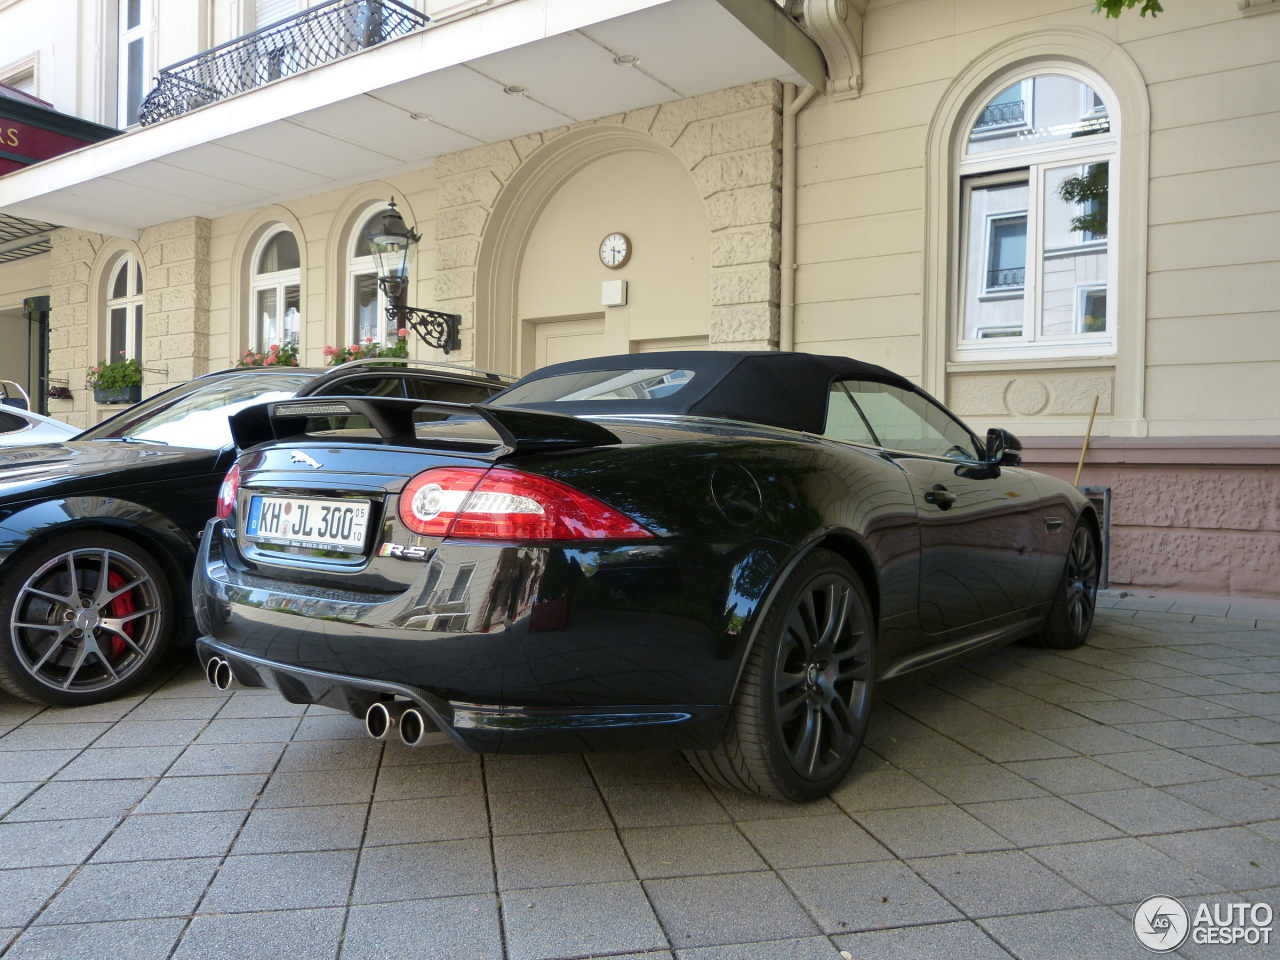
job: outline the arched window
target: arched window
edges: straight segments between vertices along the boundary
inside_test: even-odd
[[[1056,67],[1001,80],[970,116],[959,164],[961,212],[959,313],[956,344],[957,358],[983,358],[1110,354],[1115,351],[1115,206],[1118,177],[1118,122],[1111,95],[1096,79],[1074,69]]]
[[[282,227],[265,236],[255,254],[250,290],[251,317],[250,348],[256,351],[265,351],[274,345],[299,344],[301,323],[300,258],[298,243],[292,232]]]
[[[142,360],[143,314],[144,289],[142,269],[136,257],[130,254],[122,257],[110,275],[106,305],[107,315],[109,352],[106,359],[110,362],[126,359]]]
[[[396,331],[388,329],[386,314],[386,298],[377,283],[376,265],[367,237],[369,230],[381,227],[381,219],[388,209],[381,206],[362,220],[350,239],[347,278],[349,322],[347,332],[352,343],[362,343],[371,337],[379,346],[394,343]]]

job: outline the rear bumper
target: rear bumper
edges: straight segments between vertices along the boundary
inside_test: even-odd
[[[243,565],[215,520],[207,530],[193,585],[202,661],[215,654],[229,661],[242,684],[272,687],[294,703],[323,703],[361,716],[371,703],[391,695],[412,700],[459,745],[478,752],[571,752],[597,750],[699,748],[719,742],[756,607],[779,562],[776,544],[683,542],[637,545],[538,546],[444,541],[430,557],[412,563],[413,583],[384,594],[356,593],[253,572]]]
[[[697,705],[623,705],[587,708],[493,705],[444,700],[427,690],[406,685],[322,672],[265,660],[205,637],[196,644],[202,666],[214,655],[229,661],[236,681],[246,686],[271,688],[291,703],[314,703],[346,711],[361,719],[373,703],[394,696],[414,702],[429,720],[459,748],[478,753],[521,753],[664,749],[705,749],[719,743],[728,714],[728,707]]]

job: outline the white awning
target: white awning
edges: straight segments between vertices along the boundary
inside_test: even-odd
[[[437,155],[765,79],[822,84],[825,70],[819,47],[770,0],[517,0],[472,16],[425,29],[340,60],[0,178],[0,210],[13,215],[133,238],[142,227],[192,216],[212,218],[428,165]]]

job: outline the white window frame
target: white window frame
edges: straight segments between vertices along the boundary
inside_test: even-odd
[[[145,321],[145,279],[140,286],[137,279],[141,276],[141,264],[133,254],[124,254],[107,274],[107,290],[109,294],[113,292],[121,271],[125,271],[126,281],[126,294],[120,297],[110,296],[105,300],[105,328],[107,351],[111,352],[112,314],[116,309],[125,309],[125,329],[124,333],[125,357],[121,358],[117,355],[105,357],[107,362],[116,362],[120,359],[132,359],[141,364],[143,359],[140,354],[142,327]]]
[[[139,23],[131,28],[127,23],[129,0],[117,0],[117,32],[116,69],[117,122],[121,130],[138,123],[137,117],[129,119],[129,46],[136,41],[140,41],[142,70],[138,104],[140,108],[147,94],[147,79],[151,72],[151,0],[139,0]]]
[[[1006,286],[992,287],[989,282],[992,257],[994,250],[994,231],[999,222],[1021,220],[1025,228],[1030,226],[1029,215],[1027,210],[996,213],[987,213],[984,231],[985,243],[982,263],[986,264],[981,292],[978,296],[979,301],[1005,299],[1024,296],[1025,286],[1025,267],[1023,284],[1015,286],[1011,285]]]
[[[29,80],[31,89],[24,91],[33,96],[39,97],[40,78],[38,51],[0,67],[0,81],[7,85],[21,90],[20,84]]]
[[[356,277],[372,274],[377,279],[377,262],[372,255],[361,257],[355,256],[355,248],[366,225],[371,218],[388,210],[386,204],[376,204],[365,209],[354,221],[355,225],[347,242],[347,257],[346,285],[347,295],[345,332],[351,338],[345,342],[352,344],[362,341],[357,325],[356,298]],[[388,346],[390,330],[387,314],[388,300],[380,284],[377,287],[377,330],[374,341],[379,347]]]
[[[961,119],[958,173],[959,204],[954,331],[950,340],[953,360],[995,361],[1059,357],[1114,356],[1116,349],[1118,260],[1121,246],[1119,207],[1123,200],[1120,190],[1120,119],[1114,95],[1099,77],[1070,65],[1049,61],[1030,65],[1021,72],[989,84]],[[1043,300],[1042,269],[1046,253],[1043,240],[1044,172],[1048,169],[1077,164],[1082,170],[1101,161],[1109,164],[1109,237],[1100,241],[1085,240],[1080,233],[1080,244],[1060,251],[1083,252],[1091,248],[1106,248],[1108,331],[1100,334],[1042,334]],[[997,182],[1002,175],[1017,183],[1025,177],[1028,187],[1027,220],[1027,268],[1023,288],[1024,308],[1022,336],[964,339],[969,257],[970,193],[977,187]],[[1065,76],[1092,88],[1104,101],[1110,130],[1077,140],[1063,140],[1036,146],[1019,146],[968,155],[965,148],[974,125],[990,99],[1019,80],[1025,85],[1045,75]],[[975,299],[995,299],[985,292],[985,280]],[[985,266],[990,256],[988,248],[983,251]],[[983,245],[990,243],[989,224]],[[1001,127],[998,133],[1007,136],[1009,128]],[[1076,329],[1080,323],[1077,306]]]
[[[1110,298],[1111,294],[1110,285],[1094,283],[1092,284],[1077,284],[1075,288],[1076,305],[1074,321],[1079,333],[1083,334],[1084,319],[1087,314],[1085,309],[1088,297],[1092,293],[1103,292],[1107,298],[1107,305],[1108,315],[1111,311],[1111,303]],[[1110,324],[1111,317],[1107,316]]]
[[[284,345],[286,288],[294,286],[298,287],[299,320],[298,327],[299,349],[303,322],[302,309],[303,302],[300,267],[260,274],[258,268],[263,253],[268,245],[280,234],[294,232],[281,223],[265,233],[253,250],[250,262],[249,307],[247,315],[251,320],[248,335],[249,348],[257,352],[265,352],[274,344]],[[258,314],[258,294],[266,290],[275,290],[282,339],[272,341],[263,339],[261,318]],[[295,243],[298,237],[294,234]]]

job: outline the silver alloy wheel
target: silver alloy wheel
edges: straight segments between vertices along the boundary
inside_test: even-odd
[[[96,547],[66,551],[50,559],[27,578],[18,590],[12,608],[9,627],[13,648],[26,672],[42,685],[61,692],[90,693],[114,687],[133,675],[157,645],[162,619],[159,592],[153,579],[137,561],[120,551]]]
[[[775,673],[776,718],[785,753],[798,774],[815,781],[831,775],[859,747],[870,709],[871,641],[860,603],[856,601],[852,584],[837,574],[824,574],[806,585],[788,617],[778,649]]]

